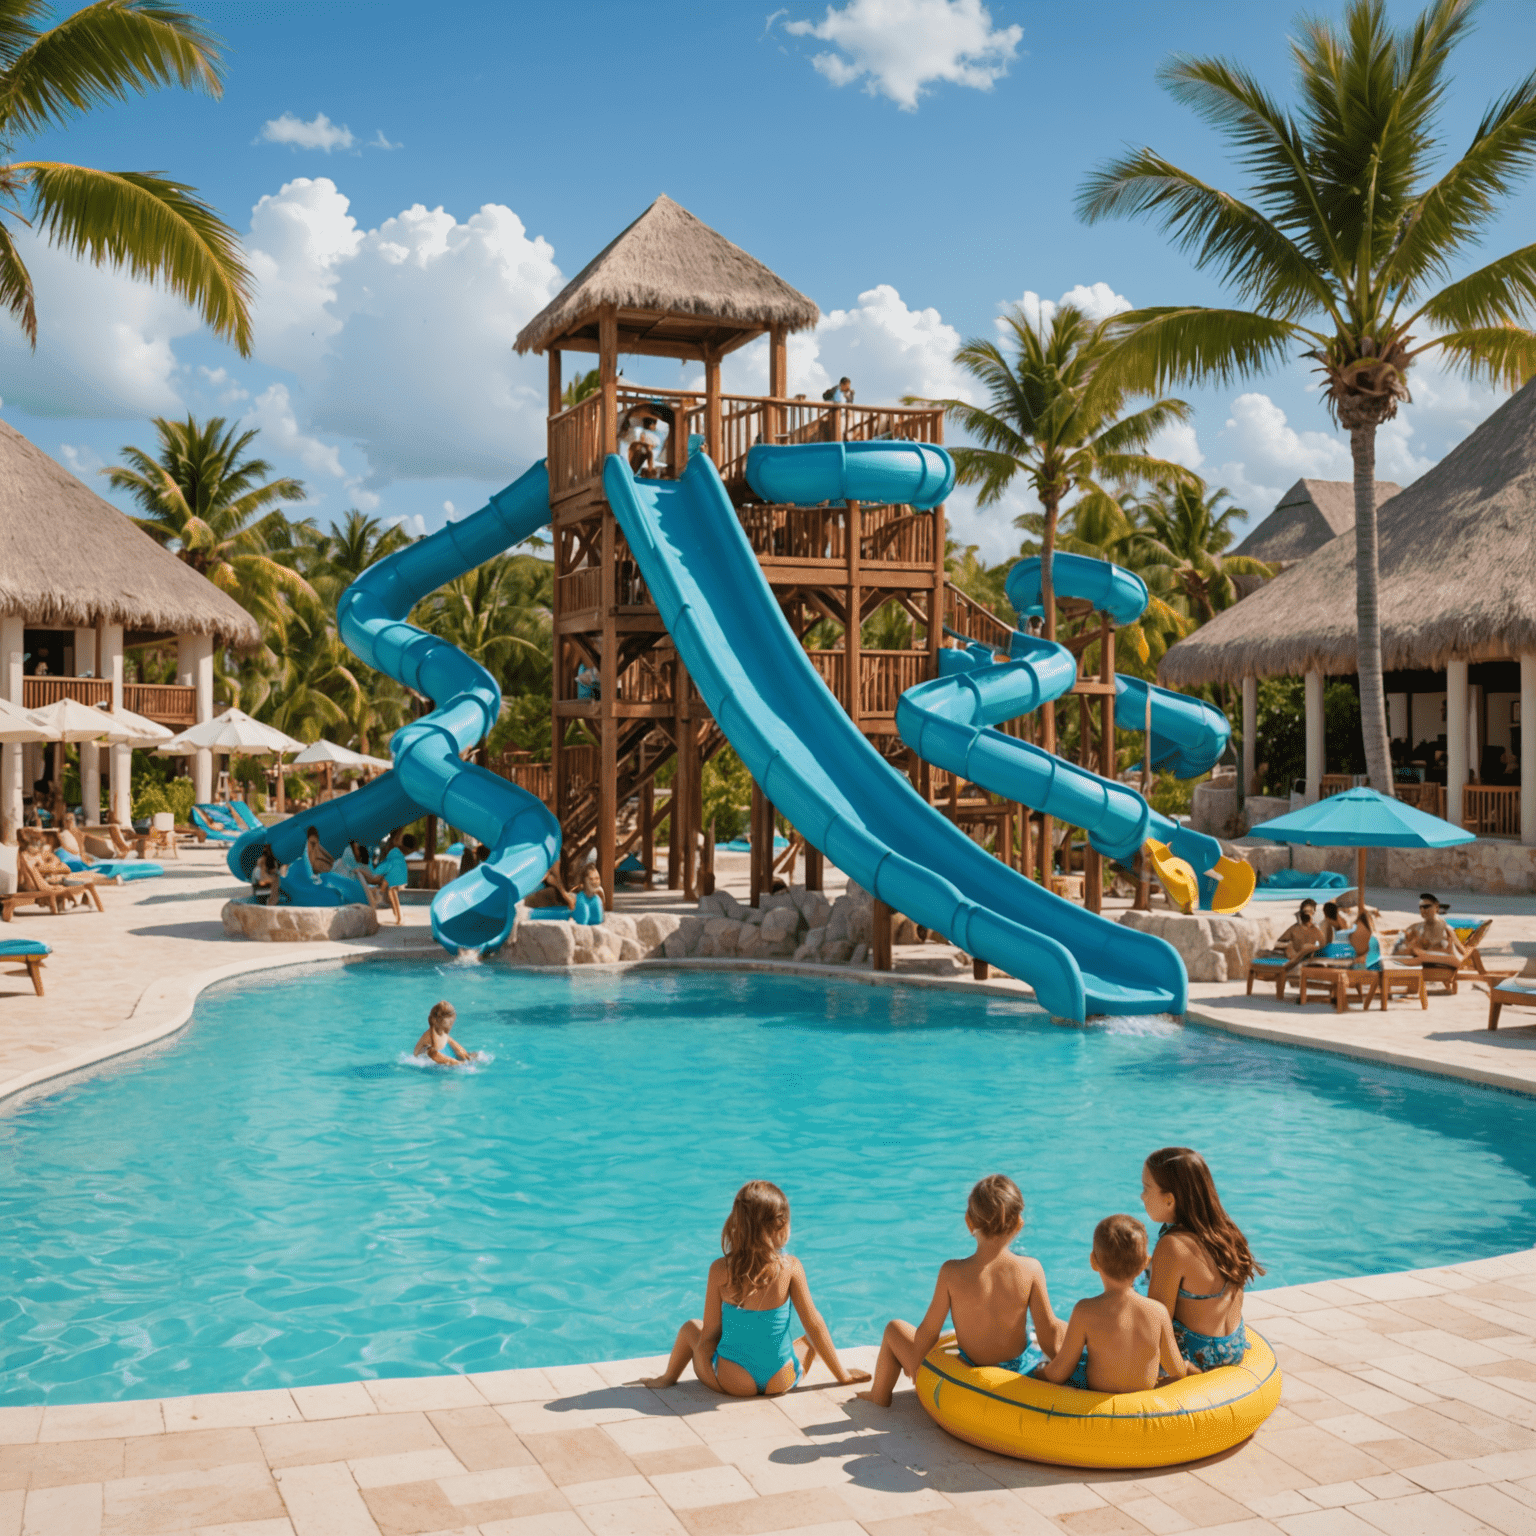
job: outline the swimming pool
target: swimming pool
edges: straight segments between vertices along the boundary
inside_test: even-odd
[[[0,1301],[0,1402],[86,1401],[612,1358],[664,1351],[680,1318],[699,1312],[703,1278],[734,1190],[747,1177],[773,1177],[793,1200],[795,1250],[838,1342],[873,1342],[888,1315],[921,1316],[940,1260],[967,1250],[963,1202],[976,1176],[1000,1169],[1019,1179],[1029,1205],[1024,1247],[1043,1259],[1059,1310],[1091,1287],[1086,1251],[1098,1216],[1139,1209],[1139,1166],[1147,1150],[1174,1141],[1202,1147],[1273,1285],[1434,1264],[1514,1249],[1536,1241],[1536,1101],[1463,1084],[1149,1021],[1077,1029],[1052,1024],[1026,1004],[968,993],[728,971],[526,974],[496,965],[380,962],[300,968],[204,993],[190,1029],[162,1045],[0,1110],[0,1264],[11,1281]],[[469,1074],[402,1061],[438,996],[459,1006],[458,1038],[496,1058]]]

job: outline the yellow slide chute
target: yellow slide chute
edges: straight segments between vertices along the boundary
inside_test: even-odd
[[[1199,883],[1197,873],[1187,861],[1174,854],[1166,843],[1149,838],[1144,845],[1144,851],[1170,900],[1180,912],[1189,913],[1199,908]],[[1209,909],[1213,914],[1228,915],[1239,912],[1252,898],[1257,882],[1256,870],[1245,861],[1221,856],[1212,870],[1218,881]]]
[[[996,1453],[1039,1462],[1094,1468],[1151,1468],[1189,1462],[1223,1452],[1250,1437],[1279,1404],[1282,1382],[1280,1367],[1268,1343],[1249,1326],[1247,1351],[1239,1365],[1221,1367],[1143,1392],[1107,1394],[1052,1384],[997,1367],[968,1367],[958,1356],[953,1334],[944,1337],[922,1362],[915,1383],[919,1399],[934,1421],[955,1437]]]

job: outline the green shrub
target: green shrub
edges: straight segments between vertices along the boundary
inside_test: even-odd
[[[702,781],[703,823],[705,827],[714,819],[716,841],[725,842],[746,834],[750,825],[752,777],[732,748],[725,747],[704,767]]]
[[[1201,779],[1181,780],[1166,772],[1158,772],[1155,777],[1148,803],[1156,811],[1173,819],[1191,810],[1193,790],[1196,784],[1210,775],[1202,775]]]
[[[195,801],[195,787],[192,780],[182,777],[165,783],[151,782],[142,784],[136,789],[133,800],[133,814],[136,819],[145,819],[157,813],[170,812],[178,824],[187,824],[190,820],[191,809]]]

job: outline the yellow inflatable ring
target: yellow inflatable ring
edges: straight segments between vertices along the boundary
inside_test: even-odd
[[[952,1334],[942,1339],[923,1361],[915,1383],[919,1399],[932,1418],[950,1434],[990,1451],[1032,1461],[1094,1468],[1150,1468],[1197,1460],[1231,1448],[1252,1435],[1279,1403],[1282,1381],[1279,1365],[1268,1342],[1249,1326],[1249,1346],[1242,1362],[1134,1394],[1107,1394],[1059,1386],[997,1367],[971,1367],[959,1358]]]

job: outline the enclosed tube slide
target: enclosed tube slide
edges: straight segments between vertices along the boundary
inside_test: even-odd
[[[279,861],[288,864],[301,855],[307,828],[314,825],[327,849],[353,839],[369,843],[391,829],[430,811],[475,836],[491,850],[488,860],[442,888],[432,902],[431,921],[436,940],[452,951],[492,952],[506,942],[518,901],[537,887],[560,852],[560,826],[542,802],[519,787],[459,757],[487,735],[500,714],[500,689],[487,671],[449,643],[404,621],[420,598],[528,537],[549,521],[547,470],[542,460],[479,511],[372,565],[345,591],[338,605],[338,633],[360,659],[437,703],[436,709],[400,729],[390,742],[395,768],[361,790],[338,798],[271,828],[247,833],[230,848],[228,865],[241,878],[248,878],[262,843],[270,842]]]
[[[993,858],[922,798],[881,758],[826,688],[775,602],[713,463],[701,452],[677,481],[636,480],[622,457],[609,456],[604,489],[675,644],[721,728],[764,791],[809,841],[878,898],[975,955],[1028,982],[1051,1014],[1080,1020],[1092,1014],[1184,1012],[1188,981],[1178,954],[1162,940],[1106,921],[1065,902]],[[783,448],[758,445],[749,454],[748,478],[760,494],[811,501],[839,498],[937,505],[953,485],[953,467],[943,450],[928,445],[884,441]]]
[[[1175,896],[1181,879],[1189,884],[1187,899],[1209,910],[1235,911],[1251,897],[1255,873],[1245,862],[1224,858],[1219,841],[1155,812],[1131,786],[1101,776],[992,728],[1069,693],[1078,668],[1070,652],[1056,643],[1015,631],[1010,639],[1010,661],[996,665],[987,647],[942,653],[945,675],[909,689],[898,703],[896,723],[903,740],[926,760],[994,792],[1085,830],[1097,851],[1126,864],[1150,839],[1151,853]],[[1231,729],[1221,713],[1203,702],[1134,680],[1117,677],[1116,720],[1120,728],[1144,730],[1149,691],[1151,697],[1154,761],[1170,764],[1184,778],[1208,771],[1226,748]],[[1088,601],[1120,625],[1134,621],[1145,608],[1149,592],[1139,577],[1107,561],[1058,553],[1052,564],[1057,593]],[[1039,560],[1029,559],[1013,567],[1007,582],[1008,597],[1023,618],[1039,615]],[[1189,866],[1187,876],[1168,856]]]

